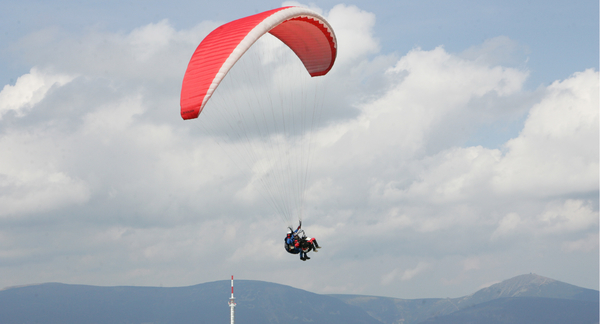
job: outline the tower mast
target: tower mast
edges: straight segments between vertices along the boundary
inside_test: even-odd
[[[233,289],[233,274],[231,277],[231,296],[229,300],[230,314],[230,324],[235,324],[235,306],[236,306]]]

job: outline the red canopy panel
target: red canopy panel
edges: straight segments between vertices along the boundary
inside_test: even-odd
[[[312,77],[324,75],[333,67],[337,52],[336,38],[331,27],[324,18],[311,10],[299,7],[283,7],[236,20],[219,27],[209,34],[198,46],[189,63],[183,81],[180,101],[182,119],[188,119],[197,118],[208,100],[226,74],[245,52],[263,35],[268,32],[274,35],[292,49],[301,60]]]
[[[290,19],[280,24],[269,31],[273,35],[279,39],[294,51],[296,55],[300,58],[311,76],[318,76],[325,75],[332,68],[336,55],[335,40],[333,37],[329,37],[327,29],[321,22],[310,17],[299,17]]]

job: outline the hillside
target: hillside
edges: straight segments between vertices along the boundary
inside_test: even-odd
[[[557,323],[554,319],[567,323],[598,323],[598,291],[578,287],[536,275],[531,274],[516,277],[480,290],[468,296],[451,299],[404,299],[370,296],[346,295],[320,295],[291,287],[262,281],[236,280],[236,323],[248,324],[271,323],[377,324],[458,323],[522,323]],[[164,288],[160,287],[105,287],[51,283],[9,288],[0,291],[0,324],[29,323],[67,324],[72,323],[118,324],[123,323],[226,323],[229,318],[228,300],[230,296],[229,281],[224,280],[185,287]]]
[[[567,299],[543,298],[539,297],[509,297],[495,299],[491,301],[475,305],[466,309],[443,316],[430,318],[421,324],[562,324],[566,323],[577,324],[598,324],[599,305],[598,302]]]
[[[579,287],[555,280],[534,274],[521,275],[480,290],[473,294],[459,299],[456,302],[460,308],[499,298],[508,297],[538,297],[579,300],[598,301],[598,291]]]
[[[229,321],[229,309],[228,302],[230,291],[230,281],[220,281],[185,287],[168,288],[152,287],[103,287],[52,283],[0,290],[0,324],[23,323],[72,324],[93,323],[99,324],[138,323],[216,323]],[[258,281],[236,280],[236,322],[250,324],[269,323],[297,323],[306,322],[327,324],[342,323],[371,324],[381,324],[359,308],[348,305],[337,299],[278,284]]]
[[[598,303],[599,291],[579,287],[534,274],[528,274],[515,277],[482,289],[468,296],[457,298],[433,299],[401,299],[382,297],[351,295],[331,295],[351,305],[362,308],[371,316],[386,324],[402,323],[407,324],[416,324],[433,317],[448,315],[469,307],[497,299],[512,297],[532,297],[587,301]]]

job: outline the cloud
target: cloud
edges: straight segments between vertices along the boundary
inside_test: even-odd
[[[336,59],[336,70],[340,65],[340,68],[347,68],[351,64],[364,59],[368,55],[377,53],[379,50],[379,45],[373,34],[373,29],[376,20],[374,14],[364,11],[353,5],[349,6],[341,4],[335,6],[328,12],[327,19],[335,30],[338,43],[338,55]]]
[[[517,192],[530,195],[554,195],[572,192],[584,192],[598,189],[598,104],[598,72],[587,70],[575,74],[569,79],[554,83],[548,87],[546,97],[531,109],[523,129],[517,138],[512,139],[505,144],[507,152],[501,162],[496,167],[493,184],[498,192]]]
[[[401,280],[406,281],[404,280],[409,280],[416,276],[418,274],[419,274],[428,268],[430,268],[428,264],[423,262],[419,262],[416,267],[412,269],[408,269],[404,271],[401,277]]]
[[[418,262],[415,268],[407,269],[401,272],[399,269],[395,269],[389,273],[383,276],[381,282],[382,285],[388,285],[394,281],[399,277],[400,281],[407,281],[412,279],[416,276],[427,270],[431,266],[426,262]]]
[[[463,261],[464,265],[464,269],[465,271],[478,270],[481,268],[481,260],[478,258],[468,258]]]
[[[440,47],[430,51],[415,49],[399,60],[387,73],[390,78],[387,91],[380,97],[361,106],[362,115],[344,126],[337,126],[339,132],[343,129],[347,129],[345,139],[353,137],[361,149],[393,153],[402,159],[406,159],[421,155],[427,151],[427,147],[435,144],[439,138],[435,135],[438,128],[448,129],[447,119],[458,120],[452,128],[470,127],[474,120],[470,115],[468,102],[492,92],[500,96],[508,95],[518,90],[528,74],[512,69],[492,68],[463,60],[449,54]],[[445,137],[446,145],[451,146],[459,143],[461,134],[456,135],[446,132]],[[370,158],[375,156],[364,155]],[[465,118],[453,118],[456,116]]]
[[[597,72],[587,71],[576,75],[562,83],[556,83],[549,87],[548,97],[532,108],[523,130],[518,137],[507,142],[504,154],[501,150],[480,147],[450,147],[435,155],[428,156],[420,161],[422,170],[417,179],[401,189],[391,181],[382,192],[383,197],[414,199],[418,197],[440,198],[444,197],[455,201],[476,195],[484,190],[494,194],[509,195],[516,193],[538,196],[592,191],[598,187],[598,166],[597,151],[598,118],[596,93],[597,93]],[[386,145],[393,143],[397,138],[404,141],[412,135],[426,133],[429,127],[418,126],[433,123],[434,114],[419,111],[414,113],[418,118],[410,118],[412,124],[399,128],[411,130],[409,134],[393,137],[386,141]],[[412,142],[413,150],[404,150],[405,156],[426,144],[423,137]],[[461,108],[453,109],[449,103],[437,113],[443,114],[443,109],[449,109],[448,115]],[[395,133],[390,128],[375,127],[387,135]],[[406,110],[402,104],[402,98],[397,98],[394,102],[401,107],[398,111]],[[368,119],[372,126],[377,120],[377,116]],[[402,118],[391,118],[388,113],[386,120],[398,121]],[[397,152],[407,145],[396,145]],[[468,86],[467,92],[477,88]],[[380,106],[378,101],[374,107]]]
[[[23,59],[40,66],[49,66],[68,75],[76,74],[94,78],[107,78],[115,82],[121,82],[122,87],[128,79],[137,84],[161,84],[180,77],[180,70],[184,70],[190,55],[203,37],[219,25],[214,22],[206,21],[188,30],[176,31],[166,19],[156,23],[152,23],[135,29],[128,33],[111,33],[96,29],[92,29],[81,35],[72,35],[62,30],[53,29],[40,31],[29,35],[19,42],[17,49],[23,53]]]
[[[25,214],[37,213],[85,203],[90,197],[89,187],[83,180],[73,176],[56,166],[60,161],[55,155],[57,148],[61,147],[60,141],[54,132],[43,130],[14,129],[6,126],[0,139],[0,147],[3,153],[0,165],[0,217],[15,217]],[[29,73],[20,77],[14,86],[6,85],[0,94],[0,116],[14,110],[16,118],[24,118],[37,105],[45,99],[52,91],[56,92],[61,87],[73,81],[74,77],[59,73],[44,72],[34,67]]]
[[[65,74],[56,74],[46,71],[41,71],[34,67],[29,73],[18,78],[14,86],[9,85],[5,85],[0,94],[0,118],[10,111],[16,112],[18,116],[22,116],[33,106],[40,102],[53,87],[60,87],[72,81],[75,77]]]
[[[41,170],[37,172],[33,172],[29,169],[24,168],[19,170],[3,168],[0,172],[0,188],[2,195],[0,198],[0,206],[2,206],[0,213],[0,217],[9,217],[48,211],[77,204],[84,204],[89,198],[89,189],[85,183],[79,179],[73,178],[62,172],[50,170]]]
[[[518,213],[512,212],[506,215],[499,221],[496,229],[491,236],[491,241],[497,241],[503,239],[509,239],[513,240],[517,238],[529,240],[536,238],[548,237],[549,240],[552,237],[561,241],[563,250],[575,250],[588,248],[593,240],[592,231],[598,227],[598,211],[594,210],[590,201],[568,199],[549,202],[543,208],[537,215],[530,214],[522,218]],[[580,237],[587,234],[587,239],[580,239],[573,241],[573,237]]]
[[[500,236],[504,236],[516,233],[519,229],[519,227],[523,225],[523,221],[517,213],[509,213],[501,219],[496,230],[492,234],[491,238],[492,240]]]
[[[598,233],[592,233],[579,240],[563,242],[562,245],[562,250],[566,252],[578,252],[576,251],[585,252],[593,252],[598,250],[599,241],[599,237]]]
[[[561,204],[554,203],[549,205],[546,211],[539,216],[538,215],[538,220],[542,225],[544,232],[551,233],[582,231],[592,227],[598,227],[598,213],[593,210],[590,202],[585,202],[581,200],[568,199]]]
[[[481,45],[475,45],[467,49],[460,54],[460,57],[487,65],[492,66],[510,66],[524,68],[525,64],[528,60],[527,56],[529,52],[527,47],[505,36],[499,36],[494,38],[486,39]]]

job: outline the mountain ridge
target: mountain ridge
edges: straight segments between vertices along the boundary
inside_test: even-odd
[[[385,324],[395,324],[399,318],[404,321],[400,322],[406,324],[418,323],[434,317],[444,316],[483,303],[502,298],[508,298],[531,297],[589,301],[598,302],[599,291],[580,287],[531,273],[514,277],[481,289],[469,295],[456,298],[441,298],[405,299],[385,297],[354,295],[329,295],[341,299],[347,303],[364,309],[367,313]]]
[[[447,315],[430,317],[419,324],[513,324],[562,324],[566,323],[577,324],[597,324],[599,310],[598,303],[593,301],[586,301],[571,299],[543,298],[539,297],[504,297],[474,305]]]
[[[547,306],[556,309],[584,309],[587,315],[597,313],[598,291],[579,287],[533,274],[528,274],[512,278],[479,290],[467,296],[455,298],[402,299],[398,298],[356,295],[321,295],[284,285],[262,281],[248,280],[236,280],[236,321],[246,324],[274,323],[381,324],[453,323],[470,317],[474,319],[507,318],[499,315],[503,312],[523,312],[520,303],[528,303],[540,309]],[[0,323],[59,323],[63,324],[76,323],[198,323],[219,322],[229,317],[229,279],[182,287],[151,287],[117,286],[110,287],[53,283],[7,287],[0,291]],[[538,316],[532,312],[518,316]]]

